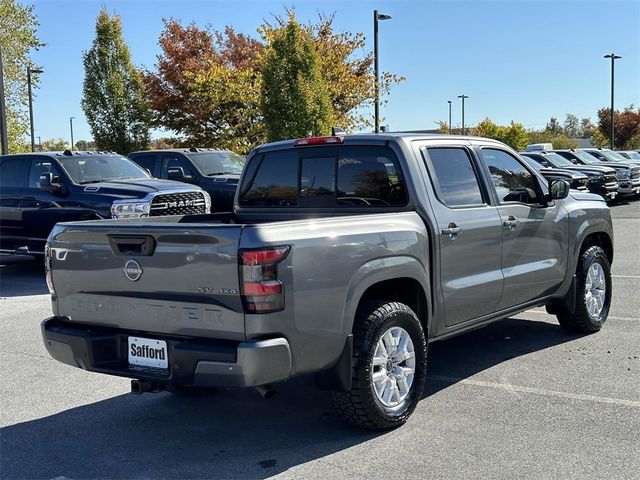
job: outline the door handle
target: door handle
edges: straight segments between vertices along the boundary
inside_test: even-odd
[[[519,226],[520,222],[520,221],[513,216],[510,215],[507,220],[503,221],[503,226],[508,227],[512,230],[513,230]]]
[[[448,227],[441,230],[442,235],[449,235],[450,239],[455,239],[460,232],[462,232],[462,227],[458,227],[455,223],[451,222],[453,223],[449,223]]]

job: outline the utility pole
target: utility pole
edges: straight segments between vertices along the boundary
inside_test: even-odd
[[[375,83],[374,87],[375,91],[375,97],[374,101],[375,105],[375,112],[374,129],[375,133],[379,133],[380,126],[379,109],[380,98],[379,83],[379,67],[378,44],[378,22],[391,19],[391,16],[378,13],[378,10],[374,10],[373,14],[374,16],[374,69]]]
[[[72,117],[69,118],[70,124],[70,130],[71,142],[71,146],[70,150],[73,151],[74,149],[74,145],[73,126],[73,119],[76,118],[72,116]]]
[[[5,104],[4,81],[3,67],[2,56],[2,51],[0,46],[0,132],[1,154],[8,154],[8,145],[7,122]]]
[[[29,104],[30,129],[31,151],[34,152],[35,150],[34,124],[33,115],[32,85],[32,74],[38,74],[43,72],[43,70],[38,68],[31,69],[28,65],[27,70],[28,98]]]
[[[614,131],[615,127],[614,110],[614,63],[616,59],[619,59],[623,57],[610,53],[612,54],[605,55],[604,58],[611,58],[611,106],[610,110],[611,116],[610,147],[611,150],[614,150]]]
[[[470,97],[463,94],[457,96],[462,99],[462,134],[465,135],[465,99]]]

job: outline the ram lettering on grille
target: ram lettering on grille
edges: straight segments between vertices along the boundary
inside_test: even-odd
[[[206,213],[206,203],[203,195],[199,192],[185,192],[183,193],[161,194],[154,197],[151,206],[150,216],[171,215],[182,215]]]

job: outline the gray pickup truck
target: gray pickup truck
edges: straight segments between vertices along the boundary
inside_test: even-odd
[[[600,196],[571,190],[564,180],[547,181],[505,144],[482,138],[437,135],[381,134],[317,137],[268,144],[255,149],[249,156],[235,197],[234,213],[66,223],[57,225],[48,240],[45,262],[54,315],[41,323],[45,346],[55,360],[91,371],[132,378],[132,392],[159,391],[184,392],[213,387],[256,387],[266,395],[273,384],[299,375],[314,373],[318,387],[329,391],[337,410],[351,423],[379,430],[403,424],[419,402],[425,381],[428,342],[447,338],[537,306],[546,306],[564,328],[584,333],[599,331],[608,316],[612,290],[610,267],[613,257],[613,233],[609,209]]]

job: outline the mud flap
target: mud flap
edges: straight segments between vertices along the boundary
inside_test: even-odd
[[[319,372],[314,375],[317,388],[322,390],[339,391],[350,391],[352,386],[352,369],[353,347],[353,335],[349,334],[346,339],[343,351],[336,365],[331,369]]]
[[[575,313],[576,309],[576,275],[574,274],[569,288],[565,296],[561,299],[554,302],[545,306],[547,313],[552,314],[558,313],[558,309],[561,309],[566,312],[570,314]]]

